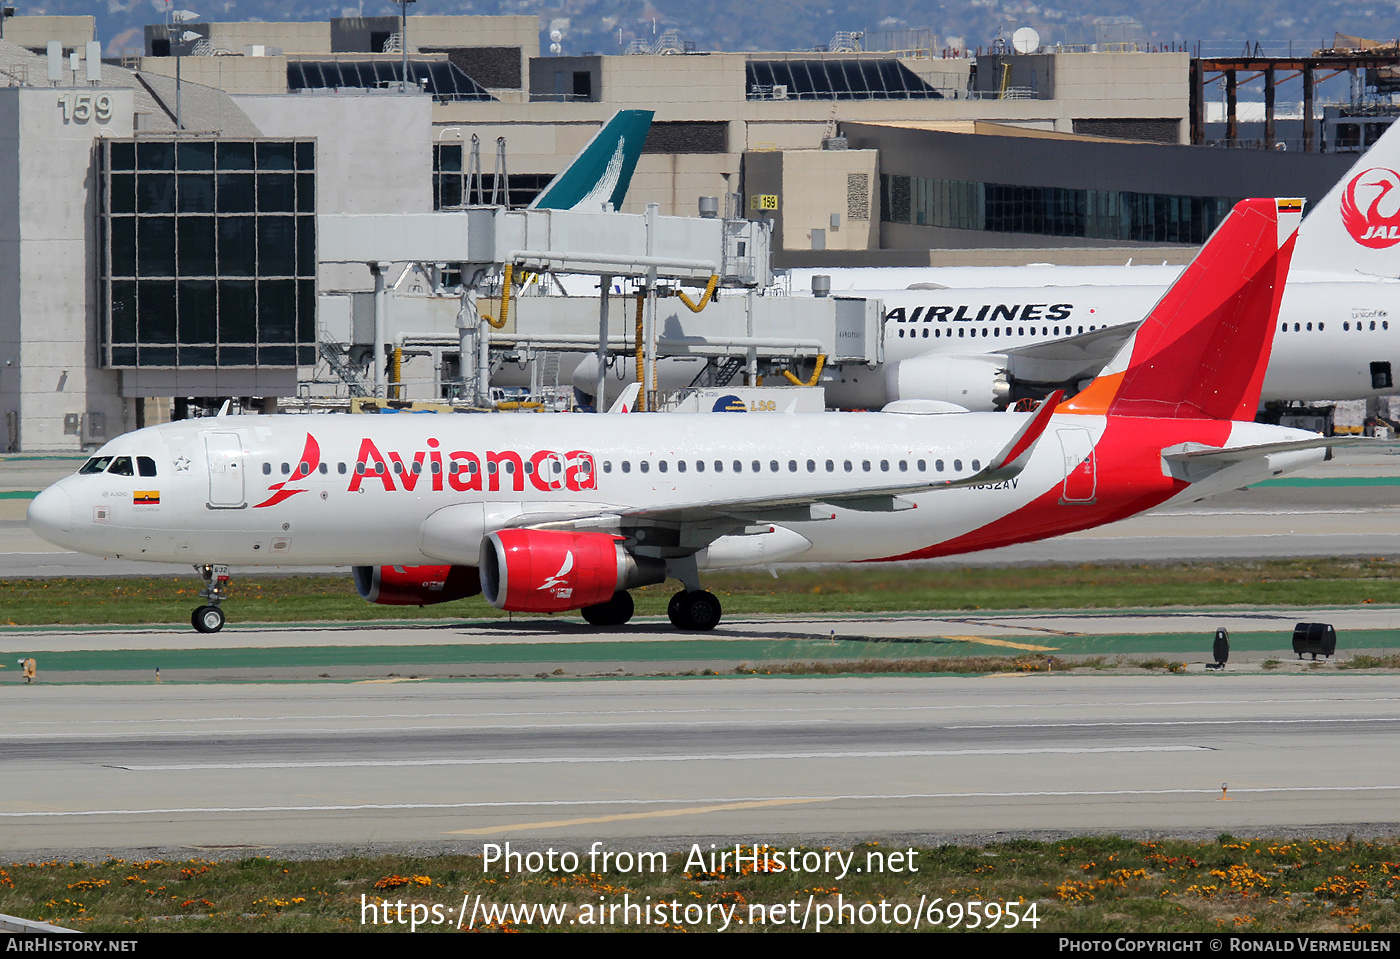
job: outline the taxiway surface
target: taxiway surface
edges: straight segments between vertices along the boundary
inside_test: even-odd
[[[563,842],[694,837],[756,841],[1007,835],[1027,831],[1263,832],[1277,828],[1393,824],[1400,795],[1400,771],[1387,760],[1400,746],[1400,699],[1392,676],[1270,676],[1088,677],[1037,674],[963,679],[916,677],[390,683],[103,687],[9,687],[3,695],[6,720],[0,733],[0,827],[10,852],[153,847],[396,846],[474,848],[484,841]]]

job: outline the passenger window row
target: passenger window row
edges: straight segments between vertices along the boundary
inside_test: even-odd
[[[1066,326],[1042,327],[1038,335],[1050,336],[1052,328],[1054,336],[1065,335],[1075,335],[1075,327],[1067,325]],[[980,327],[982,337],[1003,335],[1001,326],[989,327]],[[1037,336],[1036,327],[1016,327],[1016,336]],[[953,337],[953,328],[934,327],[932,331],[932,338],[941,338],[941,333],[948,332],[948,339]],[[965,338],[967,327],[957,327],[958,338]],[[915,329],[907,329],[908,338],[915,338],[919,331]],[[930,338],[930,328],[924,327],[922,331],[922,338]],[[899,338],[906,338],[906,329],[901,327],[898,332]],[[1007,327],[1004,335],[1009,337],[1013,335],[1012,329]],[[1080,326],[1076,329],[1079,334],[1086,332],[1085,326]],[[1091,325],[1086,329],[1091,333],[1100,327]],[[978,337],[977,328],[973,328],[972,338]]]
[[[1311,322],[1303,323],[1295,322],[1291,324],[1285,322],[1280,324],[1280,332],[1292,332],[1313,331],[1315,325]],[[1359,332],[1367,329],[1374,332],[1377,328],[1376,320],[1370,320],[1368,327],[1363,320],[1356,320],[1354,329]],[[1351,321],[1343,321],[1343,331],[1351,331],[1353,325]],[[1388,320],[1382,320],[1379,327],[1383,331],[1388,331]],[[1325,327],[1325,322],[1319,320],[1316,324],[1317,331],[1323,331]]]
[[[745,461],[714,460],[709,465],[703,460],[687,461],[678,459],[674,464],[676,472],[684,473],[690,470],[700,474],[709,471],[716,473],[765,473],[765,463],[759,460]],[[907,472],[911,469],[910,460],[859,460],[860,471]],[[797,473],[802,471],[797,460],[789,459],[785,464],[777,460],[767,460],[766,471],[770,473]],[[855,472],[856,461],[849,460],[837,461],[828,459],[823,461],[825,473]],[[653,461],[640,459],[636,465],[640,473],[650,473]],[[804,469],[808,473],[820,472],[818,461],[807,458]],[[655,465],[658,472],[667,474],[672,466],[669,460],[658,460]],[[617,468],[624,474],[632,473],[632,460],[620,460]],[[914,461],[913,468],[918,472],[928,472],[928,462],[922,458]],[[945,472],[946,465],[944,459],[936,459],[933,464],[934,472]],[[613,460],[603,460],[602,472],[609,475],[614,469]],[[963,472],[963,461],[955,458],[952,462],[952,472]],[[980,460],[975,459],[970,462],[973,472],[981,470]]]

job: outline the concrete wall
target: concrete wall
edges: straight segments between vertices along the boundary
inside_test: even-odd
[[[20,407],[21,367],[20,280],[19,159],[19,88],[0,89],[0,450],[11,452],[17,449],[12,440],[11,429],[17,430]]]
[[[428,95],[384,93],[340,96],[293,94],[272,97],[240,96],[234,100],[267,137],[315,137],[317,141],[317,213],[432,213],[432,104]],[[367,269],[358,265],[324,264],[318,270],[318,290],[373,290],[373,280]],[[489,155],[483,162],[489,170]]]
[[[18,194],[17,201],[0,197],[0,208],[18,209],[18,256],[4,256],[4,262],[18,262],[18,313],[21,341],[16,365],[20,368],[20,445],[24,451],[75,451],[86,437],[64,434],[64,414],[80,414],[89,425],[98,413],[105,421],[105,437],[114,436],[135,426],[127,403],[120,398],[118,373],[97,369],[98,316],[95,152],[92,143],[98,136],[131,137],[132,93],[128,88],[80,88],[0,89],[0,100],[13,103],[4,114],[20,141],[17,159],[18,176],[11,180]],[[67,95],[109,95],[113,102],[111,120],[66,121],[58,99]]]
[[[95,17],[90,15],[77,16],[16,16],[5,20],[3,27],[3,40],[28,48],[45,48],[49,40],[57,40],[66,48],[80,48],[95,38]]]
[[[284,54],[327,54],[331,52],[331,33],[329,21],[310,22],[221,22],[208,24],[210,41],[222,41],[233,53],[242,53],[245,45],[262,45],[280,48]]]
[[[874,150],[800,150],[785,153],[783,163],[783,194],[785,242],[789,248],[841,250],[861,250],[877,246],[879,241],[879,153]],[[860,185],[864,185],[864,199],[861,203]]]
[[[178,57],[178,66],[182,82],[191,82],[223,90],[230,94],[285,94],[287,90],[287,56],[248,57],[240,56]],[[137,71],[173,78],[177,75],[177,57],[141,57]]]

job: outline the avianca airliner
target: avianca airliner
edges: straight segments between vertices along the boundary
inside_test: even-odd
[[[882,298],[886,306],[885,363],[875,371],[864,367],[829,368],[822,379],[828,404],[837,408],[879,408],[884,403],[912,398],[944,401],[975,410],[999,408],[1022,396],[1037,396],[1056,388],[1074,389],[1081,380],[1094,376],[1181,271],[1180,266],[861,269],[833,273],[832,290]],[[1400,126],[1392,127],[1329,192],[1301,224],[1290,277],[1278,319],[1278,335],[1260,399],[1306,401],[1359,399],[1396,392],[1400,374]]]
[[[356,416],[350,414],[246,416],[190,420],[139,430],[110,441],[78,471],[37,496],[29,509],[30,527],[53,544],[101,556],[193,564],[205,579],[207,603],[192,612],[194,628],[208,632],[223,626],[229,564],[347,564],[361,595],[375,603],[424,605],[481,593],[500,610],[579,611],[594,625],[622,624],[632,615],[630,588],[678,579],[669,618],[684,631],[710,629],[721,619],[720,603],[700,585],[706,570],[759,564],[910,559],[959,553],[1047,537],[1114,521],[1184,496],[1192,499],[1322,461],[1331,439],[1253,422],[1301,208],[1297,201],[1248,200],[1237,207],[1098,378],[1069,402],[1054,394],[1034,412],[936,413],[916,402],[886,412],[766,415],[694,414]]]

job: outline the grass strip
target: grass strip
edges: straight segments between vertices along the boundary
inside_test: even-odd
[[[1045,609],[1125,609],[1169,606],[1284,605],[1314,606],[1400,603],[1400,562],[1379,558],[1120,566],[1102,565],[945,569],[868,566],[787,569],[779,579],[748,571],[707,574],[705,586],[720,597],[727,615],[812,613]],[[0,583],[0,626],[104,624],[185,623],[199,600],[197,579],[189,578],[104,578],[16,579]],[[252,623],[498,618],[500,614],[479,597],[430,607],[375,606],[358,599],[348,576],[249,576],[235,579],[228,609],[234,622]],[[638,615],[662,615],[676,585],[664,584],[633,591]]]
[[[978,901],[979,925],[1010,926],[1013,905],[1020,929],[1044,932],[1400,932],[1400,846],[1393,840],[1238,838],[1226,833],[1212,841],[1136,840],[1106,836],[1047,841],[1015,840],[984,845],[809,847],[743,848],[739,865],[724,842],[642,847],[622,841],[601,844],[611,869],[590,858],[588,845],[556,844],[553,869],[543,855],[506,869],[471,855],[354,857],[316,860],[267,858],[14,862],[0,866],[0,912],[96,933],[140,931],[402,931],[416,916],[419,931],[456,931],[460,911],[476,909],[478,931],[717,931],[723,911],[731,916],[729,932],[750,929],[795,930],[800,924],[779,903],[834,920],[842,904],[854,904],[844,930],[910,930],[920,902],[939,903],[937,917],[926,909],[920,929],[972,926],[972,901]],[[681,908],[649,922],[619,907],[626,903],[679,903]],[[726,862],[710,858],[722,850],[731,854]]]

